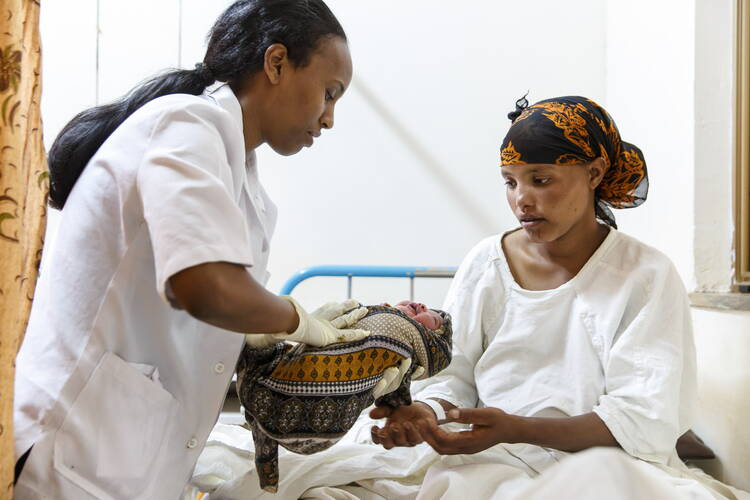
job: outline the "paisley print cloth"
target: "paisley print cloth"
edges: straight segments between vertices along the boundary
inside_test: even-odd
[[[237,391],[255,442],[255,459],[260,485],[265,490],[275,492],[278,484],[278,444],[295,453],[311,454],[332,446],[350,429],[362,411],[374,402],[372,391],[386,369],[398,365],[404,358],[412,358],[413,364],[397,390],[378,399],[375,404],[396,407],[412,403],[409,388],[412,374],[418,365],[425,368],[422,378],[434,375],[448,366],[451,360],[452,332],[451,317],[446,313],[439,311],[444,320],[439,330],[429,330],[396,309],[386,306],[369,306],[367,315],[356,324],[356,328],[370,330],[371,336],[359,341],[316,348],[302,344],[281,343],[262,349],[245,346],[237,367]]]
[[[508,115],[514,121],[501,146],[501,165],[544,164],[569,165],[586,164],[601,156],[605,163],[606,173],[596,192],[597,216],[613,227],[617,227],[610,207],[619,209],[640,206],[646,199],[649,185],[645,159],[640,149],[634,145],[623,141],[613,119],[606,110],[590,99],[576,96],[566,96],[541,101],[529,107],[524,97],[516,103],[516,111]]]

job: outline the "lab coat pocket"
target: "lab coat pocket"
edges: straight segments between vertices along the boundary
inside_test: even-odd
[[[148,365],[129,363],[110,352],[106,352],[76,399],[56,435],[54,449],[54,466],[58,472],[97,498],[104,499],[146,497],[149,483],[147,475],[158,457],[170,421],[177,409],[177,401],[160,385],[157,368]]]

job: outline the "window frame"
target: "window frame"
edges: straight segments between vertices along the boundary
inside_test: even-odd
[[[735,65],[737,78],[736,83],[735,163],[734,173],[735,241],[734,277],[736,286],[742,291],[749,291],[744,288],[750,286],[750,0],[737,0],[737,7],[736,56]]]

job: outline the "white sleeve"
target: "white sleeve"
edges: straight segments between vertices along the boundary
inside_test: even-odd
[[[685,289],[672,263],[667,261],[663,267],[645,288],[645,293],[630,321],[614,341],[604,367],[606,388],[593,410],[604,422],[623,449],[634,457],[653,462],[665,463],[673,452],[677,438],[689,428],[696,396],[696,365],[690,312]]]
[[[453,337],[452,361],[447,368],[434,376],[412,384],[412,391],[415,400],[423,400],[429,398],[438,398],[449,402],[458,407],[473,408],[477,406],[478,398],[474,371],[477,362],[484,352],[484,343],[485,335],[483,321],[485,303],[492,290],[482,285],[483,278],[487,277],[488,267],[492,265],[486,257],[486,240],[468,254],[457,271],[445,300],[443,309],[452,315]]]
[[[156,123],[137,175],[137,186],[143,207],[143,212],[153,247],[158,294],[164,299],[167,280],[179,271],[204,263],[224,261],[249,266],[253,264],[246,221],[236,201],[236,191],[224,141],[216,125],[222,118],[210,103],[192,105],[167,111]]]

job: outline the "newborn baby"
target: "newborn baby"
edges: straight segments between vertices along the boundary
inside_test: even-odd
[[[449,365],[451,358],[451,319],[447,313],[429,309],[423,304],[403,300],[394,307],[387,304],[367,307],[368,313],[353,327],[370,331],[370,336],[358,341],[317,348],[302,344],[281,343],[263,348],[245,346],[237,367],[237,391],[255,441],[255,461],[261,488],[275,493],[278,485],[278,444],[295,453],[311,454],[332,446],[350,429],[362,411],[373,403],[395,407],[412,403],[409,388],[411,377],[424,378],[434,375]],[[373,390],[386,369],[397,365],[406,358],[411,358],[413,362],[397,390],[374,400]]]

